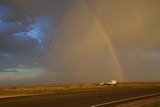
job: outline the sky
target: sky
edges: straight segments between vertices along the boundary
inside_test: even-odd
[[[38,85],[53,84],[78,83],[89,83],[113,80],[122,81],[160,81],[160,46],[160,16],[159,12],[160,8],[160,0],[0,0],[0,86]]]

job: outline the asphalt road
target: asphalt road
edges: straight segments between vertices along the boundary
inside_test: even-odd
[[[23,97],[7,98],[0,99],[0,107],[91,107],[91,106],[103,103],[112,102],[110,101],[115,101],[128,98],[134,97],[151,94],[158,93],[160,93],[160,88],[154,88],[150,89],[134,89],[120,90],[102,91],[90,92],[72,93],[68,94],[52,95],[45,95],[27,96]]]

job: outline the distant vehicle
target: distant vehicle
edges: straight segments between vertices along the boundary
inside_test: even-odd
[[[116,85],[117,83],[117,81],[116,80],[112,80],[106,83],[109,85]]]
[[[100,85],[105,85],[106,83],[105,82],[101,82]]]
[[[117,85],[117,81],[116,80],[112,80],[108,82],[101,82],[100,85]]]

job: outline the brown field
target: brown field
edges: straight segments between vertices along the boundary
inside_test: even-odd
[[[101,85],[98,83],[89,83],[73,84],[57,85],[40,86],[36,86],[20,87],[14,87],[0,88],[0,97],[11,96],[17,96],[26,95],[43,94],[55,94],[66,93],[79,92],[90,91],[107,90],[120,89],[137,88],[145,88],[160,87],[160,82],[120,82],[122,83],[117,83],[117,85]]]

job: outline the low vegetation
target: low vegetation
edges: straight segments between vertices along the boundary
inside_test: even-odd
[[[126,83],[122,82],[124,83],[119,83],[116,85],[100,85],[99,83],[87,84],[71,84],[61,85],[45,86],[38,86],[22,87],[10,87],[4,88],[4,87],[2,88],[1,86],[0,91],[0,97],[9,96],[16,96],[26,95],[43,94],[55,94],[66,93],[79,92],[90,91],[107,90],[120,89],[137,88],[145,88],[160,87],[160,82],[152,82],[148,83],[147,81],[147,83],[143,82],[134,82],[130,83],[124,82]]]

